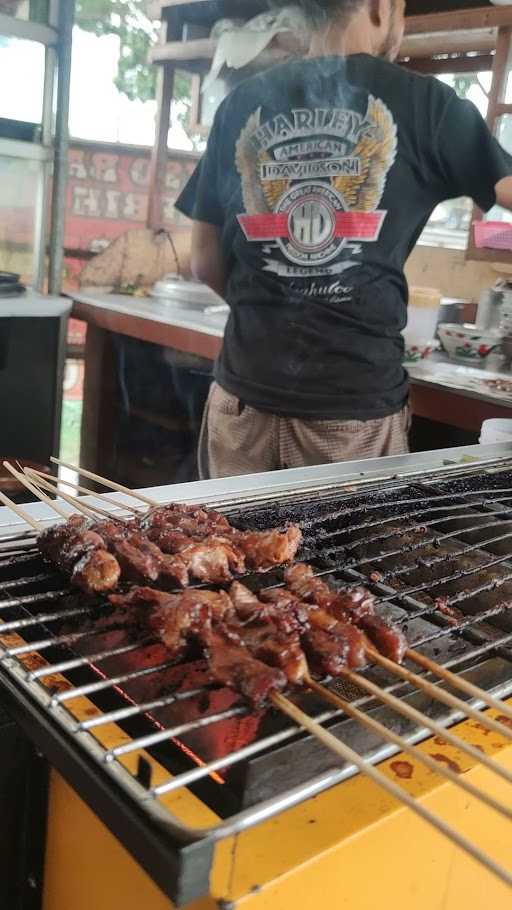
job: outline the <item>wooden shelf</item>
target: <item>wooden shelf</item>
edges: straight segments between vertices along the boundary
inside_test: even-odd
[[[217,41],[210,39],[198,39],[184,42],[172,42],[155,46],[150,53],[150,62],[156,64],[200,64],[213,59],[217,46]],[[258,67],[281,62],[289,57],[289,53],[284,49],[269,47],[258,56]]]
[[[425,15],[410,16],[406,18],[406,35],[462,30],[480,30],[488,28],[498,28],[503,26],[512,25],[512,6],[502,8],[480,7],[476,9],[452,11],[441,13],[433,13]]]

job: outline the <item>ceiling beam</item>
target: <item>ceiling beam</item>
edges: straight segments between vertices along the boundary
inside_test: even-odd
[[[493,28],[512,25],[512,5],[507,7],[497,8],[482,7],[470,10],[462,10],[412,16],[406,17],[406,35],[415,35],[425,33]]]

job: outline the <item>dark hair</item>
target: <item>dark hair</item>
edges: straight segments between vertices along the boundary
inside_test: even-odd
[[[318,28],[326,24],[330,20],[340,19],[342,20],[347,19],[355,12],[363,6],[365,0],[270,0],[270,5],[272,9],[281,9],[290,6],[292,2],[297,5],[313,28]]]

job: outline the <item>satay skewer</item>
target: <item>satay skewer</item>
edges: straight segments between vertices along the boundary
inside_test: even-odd
[[[47,489],[51,492],[56,492],[54,487],[49,483],[40,478],[34,479],[30,479],[25,473],[18,471],[8,462],[4,460],[3,464],[5,468],[29,490],[42,501],[49,505],[59,514],[66,519],[70,518],[70,513],[60,508],[54,501],[43,493],[43,489]],[[99,515],[107,518],[112,519],[112,514],[100,508],[91,507],[82,503],[75,497],[71,497],[64,493],[59,492],[59,497],[64,501],[71,505],[74,510],[80,512],[90,518],[95,518]]]
[[[406,653],[406,658],[443,679],[450,685],[459,689],[474,698],[480,699],[489,707],[499,712],[505,717],[512,720],[512,706],[493,696],[467,680],[458,676],[446,668],[440,665],[413,649],[408,649]]]
[[[40,533],[43,529],[43,525],[35,519],[24,509],[0,491],[0,501],[27,524],[33,528],[36,531]]]
[[[55,512],[66,520],[70,517],[68,512],[63,509],[53,500],[45,494],[22,473],[18,471],[8,462],[4,460],[3,466],[38,499],[52,508]]]
[[[512,821],[512,809],[499,802],[492,797],[452,770],[438,762],[430,755],[424,752],[417,746],[408,742],[389,728],[356,707],[343,697],[307,676],[304,681],[310,690],[327,702],[383,738],[395,744],[404,752],[409,754],[422,763],[437,775],[444,778],[464,790],[470,795],[486,804],[490,808]]]
[[[431,732],[450,744],[460,751],[465,753],[477,762],[483,765],[489,770],[503,779],[508,783],[512,785],[512,772],[498,763],[476,747],[464,741],[436,721],[428,717],[409,704],[383,689],[360,674],[347,669],[342,671],[342,676],[356,686],[375,696],[387,706],[411,720],[420,727],[427,727]]]
[[[100,494],[93,491],[88,488],[65,479],[55,477],[30,467],[23,467],[23,472],[27,475],[43,479],[53,484],[59,493],[58,487],[62,484],[81,493],[97,498],[101,495],[101,500],[121,509],[137,514],[146,512],[142,507],[134,507],[113,498],[105,494]]]
[[[51,462],[74,471],[109,488],[126,494],[142,502],[151,507],[155,507],[161,504],[156,501],[121,484],[117,483],[88,470],[73,465],[69,463],[51,456]]]
[[[359,770],[403,805],[410,809],[461,849],[493,873],[508,886],[512,886],[512,875],[500,864],[439,817],[431,812],[424,806],[360,755],[307,715],[283,695],[276,693],[271,698],[273,705],[310,733],[327,748],[344,761],[355,765]]]
[[[512,729],[477,709],[443,689],[404,667],[397,664],[375,650],[371,649],[367,653],[372,662],[377,664],[415,686],[420,688],[432,697],[448,706],[461,711],[467,716],[487,727],[487,728],[512,741]],[[485,694],[475,686],[478,698]]]

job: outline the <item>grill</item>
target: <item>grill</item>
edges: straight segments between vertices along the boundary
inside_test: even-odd
[[[357,775],[356,765],[339,761],[276,709],[251,713],[232,692],[212,687],[201,659],[179,665],[168,660],[164,649],[109,605],[86,599],[39,559],[33,532],[11,530],[0,538],[0,676],[4,703],[48,756],[172,900],[180,906],[207,893],[215,843],[261,823]],[[512,695],[512,459],[500,459],[485,466],[449,467],[404,478],[314,486],[313,473],[309,488],[212,501],[235,526],[253,529],[299,523],[305,538],[300,557],[339,589],[363,582],[378,598],[379,612],[401,625],[416,652],[502,700]],[[465,712],[442,698],[448,690],[427,664],[413,667],[423,682],[436,683],[439,698],[383,665],[368,667],[356,681],[326,681],[327,686],[412,745],[433,736],[432,722],[446,730],[464,718]],[[298,706],[374,765],[403,750],[311,693],[293,697]],[[254,590],[283,583],[278,570],[243,579]],[[484,707],[469,689],[455,693],[472,709]],[[400,700],[393,709],[378,697],[372,685]],[[407,763],[403,761],[400,776],[407,777]],[[512,724],[504,715],[497,721]]]

